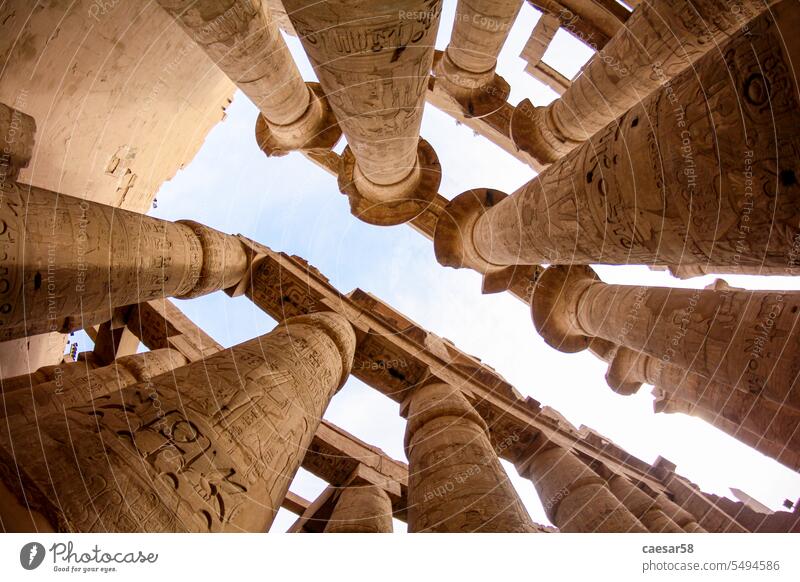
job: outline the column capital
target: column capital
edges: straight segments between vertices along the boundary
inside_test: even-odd
[[[500,190],[488,188],[477,188],[463,192],[452,199],[446,206],[438,218],[434,234],[434,250],[437,261],[442,265],[457,268],[470,268],[481,273],[486,273],[493,269],[503,268],[489,263],[481,256],[474,243],[473,231],[480,217],[489,209],[509,196]]]
[[[434,149],[426,140],[420,138],[414,167],[405,178],[395,184],[383,185],[374,183],[361,173],[355,155],[348,144],[341,156],[337,181],[340,191],[348,196],[352,214],[364,222],[379,226],[391,226],[405,223],[416,217],[428,208],[438,193],[442,174],[441,165]]]
[[[599,278],[593,269],[585,265],[554,265],[547,268],[540,276],[536,283],[531,304],[531,310],[534,326],[547,344],[563,352],[569,353],[578,352],[588,348],[592,340],[577,325],[577,313],[580,297],[591,285],[599,281]]]

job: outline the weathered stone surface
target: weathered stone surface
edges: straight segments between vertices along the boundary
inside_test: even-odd
[[[536,264],[696,264],[786,267],[797,254],[797,238],[800,234],[800,172],[796,126],[800,125],[800,104],[795,83],[800,45],[789,31],[800,27],[800,12],[793,10],[778,11],[775,17],[765,13],[749,27],[637,105],[509,197],[486,209],[475,208],[474,229],[464,230],[461,245],[489,265]],[[444,265],[459,265],[460,255],[436,255]],[[459,196],[449,206],[458,205]]]
[[[542,502],[546,515],[562,532],[625,532],[640,533],[648,531],[610,491],[602,478],[593,471],[572,452],[557,446],[545,445],[535,449],[528,459],[517,465],[518,472],[532,481]]]
[[[608,485],[611,491],[625,506],[650,532],[659,533],[684,533],[683,529],[665,513],[659,501],[632,484],[628,479],[620,475],[614,475],[608,481]]]
[[[535,326],[548,344],[562,351],[575,352],[586,348],[594,336],[654,357],[658,368],[667,364],[800,410],[800,388],[796,385],[800,367],[800,334],[797,323],[800,312],[800,296],[797,292],[701,289],[697,290],[605,284],[599,281],[591,268],[583,266],[557,266],[548,268],[539,279],[532,304],[532,313]],[[649,379],[657,378],[661,370],[647,372]]]
[[[60,413],[72,407],[86,405],[94,399],[111,395],[124,388],[140,382],[146,382],[157,376],[185,365],[188,360],[173,349],[164,349],[121,357],[110,365],[98,368],[88,368],[84,361],[65,364],[52,372],[55,376],[52,380],[25,386],[19,386],[11,390],[5,389],[0,414],[6,418],[9,424],[34,423],[51,413]]]
[[[67,332],[108,321],[114,308],[165,296],[189,298],[232,286],[239,282],[248,267],[245,252],[238,239],[191,221],[170,222],[40,189],[12,183],[0,193],[0,219],[4,227],[0,240],[0,339],[6,340],[49,331]]]
[[[392,506],[390,498],[382,488],[372,485],[349,485],[341,491],[325,529],[325,533],[389,533],[393,532],[392,515]]]
[[[522,0],[459,0],[450,41],[435,69],[436,83],[461,105],[466,115],[470,117],[482,117],[490,114],[505,106],[510,90],[508,83],[495,72],[497,58],[507,38],[522,5]]]
[[[259,143],[268,155],[282,155],[294,149],[319,149],[324,151],[333,147],[340,137],[341,133],[324,95],[306,85],[283,39],[266,3],[259,0],[159,0],[159,4],[181,25],[186,32],[239,88],[255,103],[263,115],[259,119]]]
[[[486,424],[458,389],[445,384],[433,383],[414,389],[403,404],[403,411],[408,420],[405,439],[406,452],[409,462],[408,524],[410,532],[534,532],[536,529],[500,463],[498,457],[489,440]]]
[[[76,0],[72,2],[33,3],[28,0],[4,0],[0,22],[0,101],[33,116],[38,126],[33,162],[20,172],[19,180],[36,186],[143,213],[149,209],[161,185],[192,160],[211,128],[223,119],[235,87],[191,40],[178,32],[172,19],[154,2],[135,2],[115,0]]]
[[[36,127],[35,120],[30,116],[1,102],[0,105],[0,161],[0,183],[16,180],[19,170],[28,166],[33,154]]]
[[[519,104],[512,120],[512,136],[516,145],[544,163],[554,162],[578,146],[703,56],[723,43],[776,0],[742,0],[733,6],[725,0],[693,0],[690,7],[682,0],[655,0],[641,5],[605,46],[595,56],[558,100],[545,107],[534,107],[527,98]],[[580,39],[591,45],[590,39]]]
[[[432,149],[419,140],[419,132],[441,10],[441,0],[415,0],[391,1],[361,0],[357,2],[302,0],[288,0],[283,4],[300,38],[348,142],[339,175],[340,189],[350,197],[351,208],[356,216],[374,224],[398,224],[412,219],[426,208],[437,192],[440,177],[438,163]]]
[[[332,395],[348,377],[355,347],[355,335],[350,324],[340,316],[327,312],[286,320],[272,332],[200,361],[94,401],[88,406],[69,408],[64,415],[52,414],[37,424],[2,436],[0,471],[7,487],[61,531],[235,531],[264,532],[270,526]]]

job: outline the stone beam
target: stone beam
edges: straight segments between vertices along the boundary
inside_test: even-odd
[[[561,26],[582,42],[591,46],[596,50],[603,48],[616,33],[622,28],[622,24],[628,19],[630,13],[612,0],[529,0],[529,3],[542,12],[557,18]]]

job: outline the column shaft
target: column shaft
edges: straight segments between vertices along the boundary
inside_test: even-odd
[[[651,96],[507,198],[480,209],[473,228],[464,231],[465,243],[489,265],[540,264],[701,264],[786,267],[797,253],[796,240],[800,232],[800,164],[795,127],[800,126],[800,104],[794,79],[799,75],[800,43],[791,32],[800,26],[800,12],[793,10],[777,11],[775,19],[764,13],[752,25]],[[459,264],[457,258],[436,255],[444,265]],[[459,196],[447,208],[459,205]]]
[[[51,413],[60,412],[72,407],[85,405],[95,399],[111,395],[128,386],[148,381],[154,377],[187,364],[187,359],[171,347],[122,357],[110,365],[94,369],[89,368],[82,362],[62,365],[60,374],[56,371],[52,380],[33,385],[20,386],[12,390],[6,390],[2,402],[4,409],[0,411],[0,415],[15,418],[11,422],[34,423]]]
[[[518,467],[520,474],[532,480],[542,502],[546,513],[551,522],[563,532],[633,532],[640,533],[648,531],[636,518],[610,491],[601,477],[595,473],[572,452],[557,446],[552,446],[548,444],[538,449],[525,463]]]
[[[93,357],[92,352],[83,352],[79,357],[79,361],[42,366],[31,373],[15,376],[2,381],[2,391],[7,393],[21,389],[29,389],[34,386],[59,379],[70,379],[86,374],[100,366],[97,360]]]
[[[325,528],[325,533],[391,533],[393,530],[391,501],[387,493],[382,489],[373,485],[349,485],[342,490],[331,515]]]
[[[630,482],[627,478],[621,475],[614,475],[608,482],[610,490],[650,532],[659,533],[675,533],[685,531],[667,515],[658,500],[653,498]]]
[[[410,532],[534,532],[536,529],[507,476],[489,440],[486,424],[459,390],[445,384],[435,383],[416,388],[403,404],[404,414],[408,419],[405,438],[406,453],[409,461],[408,524]]]
[[[431,147],[420,142],[419,134],[441,9],[441,0],[361,0],[346,2],[342,0],[285,0],[284,5],[348,141],[339,175],[339,188],[349,196],[354,215],[374,224],[397,224],[411,219],[426,207],[438,189],[438,163]]]
[[[246,253],[238,238],[190,221],[171,222],[41,189],[13,183],[7,184],[0,199],[0,311],[0,341],[51,331],[67,332],[110,320],[113,308],[167,296],[185,298],[198,296],[235,285],[244,275],[247,265]]]
[[[111,395],[106,399],[46,417],[35,426],[22,427],[0,437],[0,471],[7,487],[45,516],[58,531],[165,532],[268,531],[331,398],[348,377],[355,349],[355,333],[345,318],[328,312],[289,318],[270,333]]]
[[[599,337],[637,352],[642,352],[658,360],[657,367],[669,364],[713,380],[800,410],[800,390],[797,386],[800,373],[800,294],[796,292],[703,289],[699,290],[605,284],[599,281],[591,269],[583,266],[548,268],[538,281],[532,303],[532,312],[535,326],[548,344],[567,353],[587,348],[591,337]],[[648,372],[655,379],[660,370]]]
[[[528,99],[519,105],[512,121],[512,135],[517,146],[531,154],[542,163],[554,162],[592,136],[710,51],[714,50],[775,1],[745,0],[736,3],[735,10],[726,0],[694,0],[689,4],[684,0],[655,0],[642,4],[604,47],[591,60],[561,97],[545,107],[534,108]]]
[[[281,155],[293,149],[331,149],[341,134],[322,94],[315,84],[306,85],[271,14],[266,2],[259,0],[159,0],[159,4],[168,12],[219,67],[253,102],[263,114],[257,127],[259,144],[270,155]]]

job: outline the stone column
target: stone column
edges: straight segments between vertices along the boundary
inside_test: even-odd
[[[36,126],[34,118],[5,104],[0,103],[0,159],[0,185],[8,181],[15,181],[20,169],[27,167],[33,154],[33,149],[35,141]]]
[[[657,499],[667,516],[680,526],[683,530],[689,533],[706,533],[707,530],[700,526],[695,517],[672,500],[663,493],[658,493]]]
[[[724,0],[693,0],[689,6],[685,0],[655,0],[641,5],[613,37],[582,70],[561,98],[544,107],[536,107],[526,98],[517,107],[511,121],[511,133],[516,146],[543,163],[554,162],[580,145],[682,71],[696,62],[708,51],[713,52],[731,36],[747,28],[747,23],[777,0],[742,0],[732,4]]]
[[[263,532],[268,530],[309,445],[331,398],[348,377],[355,349],[355,333],[342,316],[328,312],[289,318],[270,333],[86,405],[67,409],[65,414],[52,414],[37,424],[0,434],[0,469],[5,484],[21,501],[26,501],[58,531],[92,532]]]
[[[611,491],[617,498],[650,532],[659,533],[682,533],[685,531],[678,524],[665,513],[659,501],[651,497],[632,483],[624,476],[615,474],[608,481],[608,485]]]
[[[583,532],[629,532],[642,533],[648,531],[636,518],[611,492],[602,478],[593,471],[572,452],[547,442],[535,451],[530,458],[517,465],[518,473],[532,481],[538,493],[547,516],[562,532],[572,533]]]
[[[672,276],[683,280],[706,275],[727,275],[731,274],[740,275],[775,276],[795,276],[800,275],[800,248],[796,248],[789,255],[786,266],[782,267],[738,266],[716,266],[699,264],[686,266],[682,265],[673,265],[661,268],[651,266],[651,270],[668,270]]]
[[[800,469],[800,411],[785,402],[776,402],[761,394],[757,394],[709,379],[653,357],[624,347],[619,347],[601,338],[593,338],[588,349],[610,364],[605,379],[614,392],[625,395],[635,394],[644,383],[654,385],[654,409],[656,413],[682,413],[700,418],[757,450],[795,470]]]
[[[154,377],[188,364],[186,358],[175,350],[167,348],[121,357],[108,366],[88,370],[85,363],[79,362],[63,365],[61,374],[49,381],[33,385],[20,386],[15,389],[5,391],[0,408],[0,415],[9,417],[8,422],[36,423],[40,419],[54,412],[61,413],[68,408],[85,405],[95,399],[111,395],[124,388],[140,382],[146,382]]]
[[[437,192],[441,176],[438,160],[431,146],[418,138],[441,9],[441,0],[327,0],[284,0],[284,6],[323,87],[348,142],[339,172],[339,188],[349,197],[352,213],[363,221],[379,225],[399,224],[412,219],[427,207]]]
[[[0,103],[0,192],[4,191],[15,182],[21,169],[27,167],[32,157],[35,143],[36,124],[34,118],[16,109]],[[47,333],[0,343],[0,378],[8,378],[27,373],[44,365],[56,364],[63,356],[66,339],[64,334],[56,333]],[[2,293],[7,280],[0,269],[0,293]],[[0,239],[6,223],[0,219]]]
[[[654,358],[658,369],[642,372],[643,378],[665,385],[659,375],[665,370],[673,380],[677,368],[800,410],[800,390],[797,386],[800,372],[800,294],[793,292],[699,289],[683,289],[604,284],[587,266],[557,266],[546,269],[538,281],[532,299],[532,316],[537,330],[549,345],[564,352],[576,352],[587,348],[593,337],[599,337],[631,350],[636,354],[641,352]],[[641,381],[626,371],[630,366],[620,359],[618,371],[611,371],[612,385]]]
[[[159,0],[159,4],[179,23],[184,30],[261,111],[256,128],[257,141],[267,155],[283,155],[293,150],[330,150],[340,138],[341,132],[319,84],[304,82],[277,25],[273,20],[266,2],[258,0]]]
[[[402,413],[408,420],[405,436],[405,448],[409,463],[408,508],[408,532],[533,532],[537,531],[502,466],[490,442],[486,424],[460,391],[446,384],[432,383],[414,389],[402,404]]]
[[[800,226],[800,159],[796,154],[796,127],[800,126],[800,107],[795,81],[800,72],[800,42],[792,32],[800,27],[800,13],[784,3],[775,7],[775,19],[767,12],[721,47],[710,52],[672,82],[633,107],[627,113],[508,197],[490,189],[464,192],[449,203],[435,229],[436,258],[444,265],[459,267],[469,260],[482,262],[485,267],[521,264],[698,264],[785,267],[796,258]]]
[[[336,504],[325,528],[325,533],[391,533],[393,530],[391,501],[387,493],[379,487],[372,485],[349,485],[341,490]]]
[[[674,386],[657,386],[655,390],[654,410],[658,413],[682,413],[699,418],[773,459],[796,471],[800,469],[800,412],[787,405],[776,403],[748,392],[728,389],[712,381],[700,382],[697,376],[687,377],[687,381]]]
[[[436,84],[457,102],[468,117],[482,117],[495,112],[506,104],[510,91],[508,83],[495,72],[497,58],[508,36],[522,5],[522,0],[459,0],[456,9],[456,14],[450,41],[435,69]]]
[[[13,182],[0,193],[0,218],[3,228],[0,232],[0,329],[0,341],[50,331],[68,332],[110,320],[114,308],[165,296],[190,298],[233,286],[244,276],[247,266],[246,252],[239,239],[191,221],[171,222]]]
[[[34,386],[60,379],[71,379],[88,373],[102,365],[94,357],[92,352],[84,352],[78,355],[78,361],[72,362],[66,362],[41,367],[31,373],[16,376],[2,380],[2,392],[8,393],[20,389],[29,389]]]

